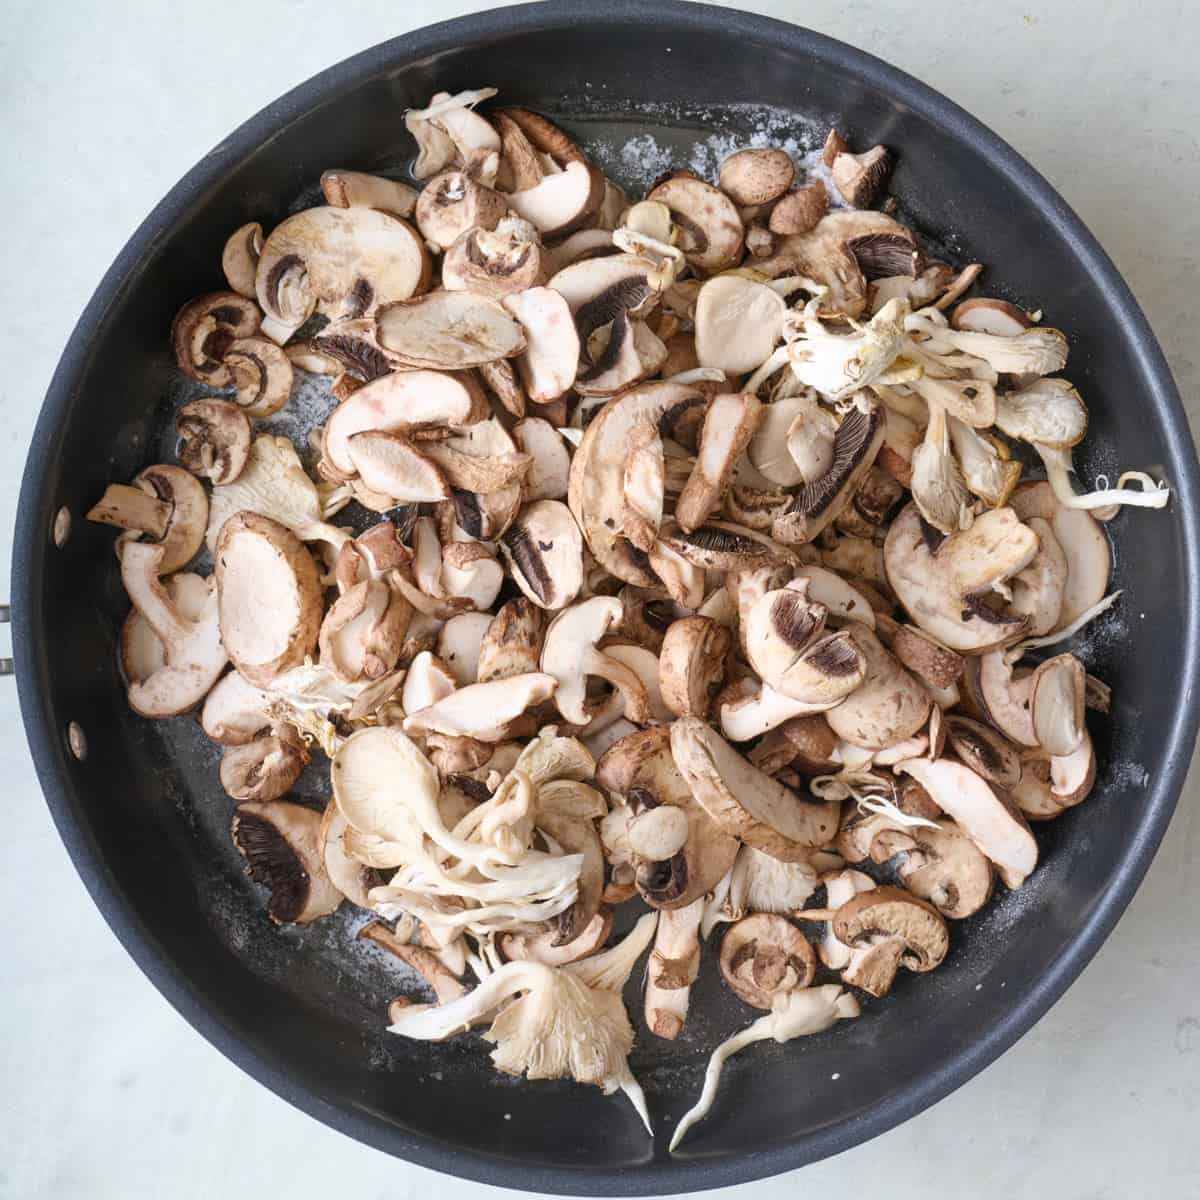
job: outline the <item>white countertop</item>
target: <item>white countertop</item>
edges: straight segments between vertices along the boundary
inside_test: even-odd
[[[367,1149],[289,1107],[230,1064],[179,1017],[135,968],[92,906],[52,826],[30,763],[11,684],[0,688],[0,773],[12,822],[0,853],[0,1198],[287,1197],[480,1197],[501,1192],[441,1177]],[[24,454],[42,396],[67,335],[101,275],[138,223],[184,171],[248,115],[325,66],[408,29],[483,6],[459,1],[208,0],[197,5],[109,0],[9,0],[0,47],[1,174],[8,216],[0,341],[8,381],[0,393],[0,561],[7,560]],[[893,1200],[962,1195],[982,1200],[1053,1196],[1057,1200],[1200,1196],[1200,824],[1194,777],[1148,878],[1111,939],[1056,1008],[1002,1060],[933,1109],[864,1147],[795,1174],[737,1190],[757,1197],[885,1195]],[[996,130],[1047,175],[1098,236],[1132,285],[1162,342],[1195,423],[1200,385],[1195,282],[1200,261],[1200,98],[1195,65],[1200,9],[1174,0],[1100,4],[1086,0],[925,0],[921,3],[813,1],[747,5],[855,43],[930,82]]]

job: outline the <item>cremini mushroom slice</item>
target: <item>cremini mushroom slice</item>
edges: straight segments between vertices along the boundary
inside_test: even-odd
[[[499,742],[505,738],[508,725],[531,708],[550,698],[558,681],[552,675],[543,672],[527,674],[464,687],[426,708],[410,713],[403,722],[405,731],[412,734],[426,734],[431,732],[471,737],[484,742]]]
[[[476,676],[478,682],[482,683],[538,671],[545,623],[541,608],[525,598],[521,597],[505,603],[491,620],[480,644]]]
[[[499,299],[535,286],[549,273],[547,255],[540,243],[536,229],[528,222],[516,217],[503,217],[492,227],[475,225],[463,230],[446,250],[442,265],[442,286],[450,290],[467,290]]]
[[[876,146],[863,154],[854,154],[844,151],[836,154],[830,167],[830,177],[847,204],[854,208],[865,208],[874,203],[886,186],[894,163],[894,157],[886,147]]]
[[[740,571],[780,560],[786,553],[768,538],[748,528],[726,521],[709,520],[686,532],[673,523],[665,523],[660,533],[660,542],[688,562],[699,568],[712,571]]]
[[[252,436],[250,422],[245,412],[237,406],[221,400],[202,399],[190,402],[179,409],[174,420],[181,440],[178,450],[179,461],[190,472],[217,485],[230,483],[240,474],[248,460]]]
[[[408,366],[450,370],[469,368],[498,359],[514,357],[525,349],[526,339],[521,327],[496,299],[470,292],[436,291],[412,300],[381,306],[377,316],[377,335],[381,345]]]
[[[321,190],[328,205],[340,208],[364,207],[381,210],[401,218],[412,217],[419,195],[415,189],[400,181],[366,173],[339,169],[328,169],[322,173],[320,180]]]
[[[153,718],[178,715],[196,706],[221,675],[227,659],[218,622],[217,596],[205,580],[202,597],[200,584],[174,584],[169,595],[159,578],[164,551],[162,546],[130,542],[121,547],[120,566],[122,582],[135,610],[158,643],[145,649],[133,643],[145,641],[127,621],[128,636],[123,636],[122,657],[127,669],[127,696],[131,708],[140,715]],[[127,668],[138,666],[136,675]]]
[[[678,174],[660,183],[649,192],[645,199],[664,203],[670,211],[672,221],[680,230],[679,245],[691,266],[703,274],[711,274],[737,264],[743,252],[744,229],[734,201],[719,190],[692,175]]]
[[[231,291],[207,293],[185,304],[176,315],[172,324],[170,337],[177,365],[190,377],[217,387],[228,387],[233,379],[224,358],[231,344],[237,340],[251,338],[260,328],[261,314],[252,299]]]
[[[621,309],[611,323],[596,330],[585,344],[585,359],[590,361],[575,377],[575,390],[582,395],[609,396],[659,372],[666,360],[668,349],[644,321],[630,319],[626,310]]]
[[[715,702],[718,707],[720,728],[725,737],[734,742],[747,741],[771,730],[794,718],[823,713],[840,702],[840,698],[821,702],[806,702],[786,696],[764,683],[758,688],[751,688],[747,694],[729,698],[720,692]]]
[[[263,686],[290,668],[302,664],[315,650],[323,611],[321,587],[315,562],[294,533],[274,520],[252,512],[239,512],[225,522],[217,539],[214,555],[221,639],[232,662],[250,682]]]
[[[502,195],[461,171],[451,170],[429,179],[416,201],[415,220],[422,237],[439,250],[447,251],[464,235],[473,230],[489,231],[495,229],[507,212],[506,200]]]
[[[732,648],[733,639],[730,631],[713,620],[697,615],[672,622],[664,637],[658,664],[658,677],[664,703],[673,715],[706,717],[714,696],[724,682],[727,659]]]
[[[363,580],[343,593],[327,611],[321,625],[318,640],[322,664],[327,666],[341,679],[352,682],[362,679],[379,679],[395,667],[413,611],[412,606],[402,595],[380,580]]]
[[[739,920],[726,932],[721,944],[720,963],[722,978],[739,999],[755,1008],[770,1010],[777,996],[808,987],[814,978],[817,962],[814,949],[797,927],[783,917],[775,914],[760,912]]]
[[[1020,814],[981,778],[966,766],[946,759],[934,761],[919,758],[897,763],[894,768],[896,773],[909,775],[924,787],[935,802],[997,867],[1004,883],[1012,889],[1019,888],[1036,866],[1038,855],[1037,844]]]
[[[704,523],[717,507],[729,485],[737,461],[756,431],[763,408],[756,397],[749,393],[717,395],[711,402],[705,415],[696,462],[676,505],[676,519],[685,532],[691,532]]]
[[[738,852],[738,842],[715,822],[698,801],[672,758],[670,730],[662,725],[628,733],[607,748],[596,765],[596,782],[625,800],[629,812],[617,807],[610,816],[625,817],[667,806],[685,812],[688,832],[683,846],[668,859],[642,861],[636,865],[634,880],[639,895],[654,908],[679,909],[705,897],[731,869]]]
[[[1015,337],[1033,324],[1028,314],[1015,305],[1003,300],[982,297],[965,300],[956,305],[950,317],[950,323],[953,329],[988,333],[1005,337]]]
[[[1052,757],[1062,758],[1076,752],[1085,737],[1084,713],[1085,671],[1081,663],[1073,655],[1064,654],[1043,662],[1034,672],[1030,694],[1030,710],[1034,735],[1039,746]]]
[[[884,423],[881,410],[876,406],[865,412],[856,406],[843,419],[834,436],[832,465],[821,477],[805,484],[797,493],[786,511],[774,520],[773,535],[777,540],[793,544],[811,541],[827,527],[847,506],[873,462],[883,441]]]
[[[599,910],[604,887],[605,861],[595,821],[607,812],[607,804],[601,793],[582,781],[565,779],[535,781],[536,793],[536,827],[553,839],[565,854],[582,856],[575,902],[556,917],[556,944],[567,945],[586,932]],[[522,768],[522,759],[518,759],[517,771]]]
[[[1064,807],[1071,807],[1082,802],[1090,793],[1096,778],[1096,762],[1092,742],[1085,729],[1079,746],[1068,755],[1051,757],[1049,761],[1050,769],[1051,796],[1056,803]]]
[[[354,434],[366,431],[404,433],[410,430],[442,425],[457,429],[483,420],[489,414],[486,398],[478,383],[468,374],[415,370],[399,372],[377,379],[354,392],[331,413],[326,424],[323,441],[323,465],[341,479],[354,477],[356,470],[347,443]]]
[[[598,596],[575,604],[559,612],[547,627],[541,655],[541,670],[558,681],[553,698],[564,720],[583,726],[590,720],[587,702],[587,676],[602,677],[623,695],[626,717],[638,725],[648,721],[649,700],[644,686],[634,671],[599,649],[596,645],[621,621],[621,602],[614,597]]]
[[[749,1027],[720,1044],[710,1057],[700,1098],[676,1126],[669,1149],[672,1153],[691,1127],[709,1113],[715,1098],[724,1062],[731,1056],[752,1043],[770,1039],[782,1044],[797,1037],[823,1032],[842,1019],[857,1017],[860,1013],[857,1001],[839,985],[833,984],[781,994],[774,1002],[771,1012],[752,1023]]]
[[[723,160],[719,169],[719,186],[738,206],[753,206],[770,204],[784,195],[792,185],[795,171],[791,158],[784,150],[776,148],[749,148],[735,152]]]
[[[960,760],[987,781],[1005,789],[1010,789],[1018,783],[1021,775],[1021,763],[1019,751],[998,732],[989,726],[958,714],[951,714],[946,719],[946,736],[949,746]]]
[[[226,350],[224,363],[230,373],[235,389],[235,401],[250,416],[261,419],[274,414],[284,407],[289,399],[293,382],[293,370],[291,361],[281,348],[273,342],[264,337],[250,337],[233,341]]]
[[[444,624],[438,634],[437,645],[437,654],[450,670],[459,686],[465,686],[478,681],[478,663],[484,639],[494,619],[489,612],[465,612],[452,617]]]
[[[787,313],[787,302],[777,291],[763,283],[742,276],[729,274],[716,276],[705,281],[698,293],[695,315],[695,346],[699,365],[718,368],[731,376],[754,371],[768,359],[779,340]]]
[[[222,269],[230,289],[239,295],[253,301],[256,297],[255,283],[258,261],[262,247],[262,226],[257,222],[249,222],[236,230],[227,240],[222,255]]]
[[[406,673],[401,694],[401,701],[406,713],[420,712],[452,694],[458,688],[458,679],[442,659],[429,651],[422,651],[415,656]]]
[[[758,428],[747,449],[748,460],[767,480],[780,487],[789,488],[821,478],[833,465],[837,421],[821,407],[813,396],[809,394],[782,398],[764,407]]]
[[[428,288],[431,266],[423,240],[405,220],[374,209],[319,207],[297,213],[277,225],[263,245],[256,278],[256,297],[266,317],[264,332],[280,345],[316,311],[334,321],[371,316],[379,306],[407,299]]]
[[[984,599],[1031,563],[1038,550],[1037,534],[1019,521],[1013,508],[994,509],[977,517],[970,530],[945,537],[935,531],[927,535],[915,503],[908,506],[892,522],[883,549],[889,585],[916,625],[947,648],[966,654],[978,653],[1017,639],[1027,629],[1027,619],[988,607]]]
[[[540,417],[530,416],[518,421],[512,428],[511,435],[520,451],[529,455],[532,461],[523,481],[522,498],[527,503],[542,500],[563,500],[567,494],[571,455],[565,440],[550,422]]]
[[[994,725],[1011,741],[1020,746],[1036,746],[1037,742],[1032,722],[1031,703],[1034,672],[1029,670],[1016,671],[1002,651],[994,650],[968,661],[967,678],[971,694],[984,717]]]
[[[583,547],[580,532],[567,506],[558,500],[540,500],[525,506],[500,540],[499,544],[514,581],[528,599],[546,610],[559,610],[572,603],[583,585]]]
[[[697,801],[726,832],[761,851],[786,862],[804,859],[810,847],[828,844],[837,828],[839,804],[818,802],[794,792],[754,767],[699,718],[683,717],[671,726],[671,747],[675,763],[687,781]]]
[[[985,855],[951,821],[940,821],[935,829],[923,826],[881,831],[874,839],[871,849],[872,858],[882,862],[898,856],[897,874],[907,890],[934,905],[943,916],[949,919],[965,919],[981,909],[992,896],[994,877],[992,865]]]
[[[546,241],[563,237],[582,227],[596,214],[604,200],[604,177],[596,168],[581,160],[567,162],[562,171],[545,176],[529,189],[509,193],[505,198],[512,211],[535,226]]]
[[[823,606],[827,611],[829,617],[835,620],[853,620],[874,629],[876,624],[874,611],[868,598],[859,590],[833,571],[817,565],[805,565],[796,569],[790,586],[806,581],[807,587],[806,595],[814,602]]]
[[[418,974],[433,993],[439,1003],[449,1003],[463,996],[467,991],[459,976],[447,963],[444,955],[425,945],[404,941],[380,921],[371,921],[356,933],[355,939],[369,941],[393,955]],[[389,1006],[389,1013],[402,1011],[408,1004],[407,997],[400,997]]]
[[[299,737],[289,734],[272,734],[260,737],[246,744],[227,748],[222,757],[219,772],[221,785],[230,797],[240,802],[274,800],[284,795],[294,786],[310,757]]]
[[[530,400],[536,403],[545,403],[555,400],[570,389],[575,379],[580,355],[580,342],[569,306],[561,293],[547,287],[530,287],[504,298],[504,306],[524,330],[526,346],[516,360],[521,379]]]
[[[889,993],[899,966],[921,974],[939,966],[949,949],[949,937],[944,918],[934,906],[896,887],[880,886],[855,896],[839,909],[832,921],[834,935],[852,950],[850,962],[842,971],[843,981],[878,997]]]
[[[660,914],[654,944],[648,961],[644,1006],[646,1023],[652,1035],[673,1041],[681,1033],[687,1018],[691,986],[698,974],[700,962],[699,928],[705,900],[701,897],[684,907],[665,911]],[[677,808],[657,811],[678,812]]]
[[[267,914],[277,924],[306,923],[333,912],[342,903],[343,895],[329,878],[324,865],[320,833],[321,817],[317,812],[293,803],[274,801],[265,803],[254,802],[241,805],[232,818],[231,833],[234,844],[246,862],[246,872],[252,880],[270,890]]]
[[[363,485],[373,491],[390,498],[394,503],[433,502],[450,498],[450,487],[442,471],[407,438],[398,434],[374,430],[364,430],[347,438],[347,453]]]
[[[768,229],[772,234],[784,236],[809,233],[825,215],[828,209],[828,195],[823,182],[819,179],[815,179],[781,197],[772,207],[768,219]]]
[[[101,499],[87,514],[88,520],[113,526],[126,531],[118,540],[118,549],[135,540],[147,539],[163,548],[160,566],[160,574],[170,574],[187,564],[196,554],[204,540],[204,529],[209,518],[209,500],[202,486],[187,470],[168,464],[161,464],[143,469],[130,486],[110,484]]]
[[[270,707],[277,698],[270,693],[251,684],[234,669],[224,675],[208,693],[201,711],[200,720],[202,729],[211,740],[221,745],[236,746],[251,742],[271,725]],[[168,580],[168,590],[173,593],[179,581],[197,577],[178,575]],[[179,597],[172,595],[178,606]],[[205,596],[209,593],[206,585]]]

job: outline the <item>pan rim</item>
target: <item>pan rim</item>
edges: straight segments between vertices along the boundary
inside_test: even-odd
[[[874,56],[808,29],[764,16],[678,0],[661,0],[651,8],[632,0],[614,0],[599,8],[589,0],[550,0],[455,18],[379,44],[313,76],[250,118],[192,168],[149,214],[116,257],[80,317],[50,383],[34,433],[22,481],[13,549],[12,599],[17,686],[27,739],[52,817],[89,894],[132,959],[178,1012],[226,1057],[294,1106],[356,1140],[431,1169],[488,1184],[563,1195],[656,1195],[703,1190],[764,1178],[828,1157],[874,1138],[931,1106],[981,1071],[1027,1032],[1063,994],[1112,931],[1148,869],[1179,798],[1200,719],[1200,708],[1179,705],[1166,740],[1167,752],[1146,793],[1143,822],[1107,892],[1099,898],[1081,931],[1052,966],[1008,1011],[941,1069],[910,1081],[855,1122],[816,1131],[769,1150],[711,1159],[656,1161],[634,1168],[545,1166],[448,1147],[429,1137],[412,1134],[363,1109],[335,1106],[294,1078],[284,1065],[249,1047],[159,946],[124,895],[73,809],[79,783],[51,708],[41,628],[36,618],[49,539],[52,479],[63,420],[94,334],[154,244],[204,192],[261,145],[317,105],[384,73],[476,40],[589,24],[653,27],[666,32],[704,32],[784,45],[885,90],[956,139],[973,145],[1006,172],[1030,204],[1038,208],[1091,276],[1109,291],[1154,407],[1161,415],[1189,582],[1181,657],[1185,682],[1200,676],[1200,476],[1187,419],[1164,356],[1132,293],[1098,242],[1053,187],[1010,146],[945,96]]]

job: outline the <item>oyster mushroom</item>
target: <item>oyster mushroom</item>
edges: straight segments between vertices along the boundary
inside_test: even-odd
[[[303,806],[281,801],[247,803],[239,807],[231,821],[231,833],[234,844],[246,862],[246,872],[253,881],[269,889],[268,915],[276,924],[307,923],[333,912],[341,903],[343,896],[329,878],[324,866],[320,834],[321,818],[319,814]]]
[[[372,316],[378,306],[408,299],[429,287],[430,261],[424,243],[414,229],[402,219],[374,209],[319,207],[297,213],[277,225],[263,245],[256,278],[256,295],[266,318],[263,331],[277,343],[285,342],[314,311],[335,320]]]
[[[698,802],[672,758],[670,732],[664,725],[628,733],[606,749],[596,765],[596,783],[626,800],[626,805],[614,809],[612,815],[622,815],[627,826],[633,814],[668,806],[683,812],[687,819],[687,835],[683,846],[667,859],[646,859],[636,865],[634,880],[639,895],[654,908],[677,909],[702,899],[731,869],[738,851],[738,842],[718,826]]]
[[[1014,890],[1020,886],[1036,866],[1038,855],[1037,844],[1020,814],[981,778],[966,766],[949,760],[911,759],[895,764],[894,771],[898,774],[907,774],[921,784],[936,803],[996,866],[1005,884]]]
[[[340,208],[364,207],[378,209],[404,219],[412,216],[418,197],[417,191],[403,182],[367,173],[337,169],[328,169],[322,173],[320,180],[321,190],[328,205]]]
[[[170,574],[187,564],[197,553],[204,539],[204,530],[209,517],[209,501],[203,487],[188,471],[172,465],[161,464],[144,469],[134,480],[131,486],[109,485],[101,499],[87,514],[89,520],[114,526],[126,531],[118,540],[118,548],[148,538],[163,549],[160,565],[160,574]]]
[[[836,831],[839,805],[822,803],[792,791],[754,767],[700,719],[686,716],[673,723],[670,736],[673,759],[700,804],[726,832],[761,851],[786,862],[805,858],[810,847],[827,844]]]
[[[734,201],[714,187],[691,175],[679,174],[660,183],[649,192],[645,199],[664,203],[670,211],[672,221],[680,230],[679,245],[691,266],[704,275],[711,274],[737,264],[743,251],[744,229]]]
[[[889,993],[899,966],[923,974],[939,966],[949,949],[948,929],[941,914],[930,904],[907,892],[893,886],[879,886],[855,896],[838,909],[832,922],[834,936],[852,950],[850,961],[842,972],[843,981],[878,997]]]
[[[208,293],[185,304],[176,315],[172,323],[170,337],[177,365],[188,376],[216,387],[227,387],[233,381],[230,369],[224,360],[230,345],[238,340],[251,338],[260,328],[261,314],[253,301],[232,291]]]
[[[375,319],[379,344],[407,366],[446,370],[458,370],[517,355],[525,349],[526,341],[523,331],[497,300],[470,292],[436,291],[414,299],[381,305]]]
[[[704,523],[718,505],[731,480],[736,462],[753,436],[763,408],[754,394],[722,394],[713,399],[706,412],[696,462],[676,503],[676,519],[685,532],[691,532]]]
[[[290,668],[302,664],[315,650],[322,617],[322,596],[318,573],[311,556],[294,533],[274,520],[255,513],[239,512],[225,522],[217,539],[214,556],[221,639],[232,663],[251,682],[263,686]]]
[[[811,541],[829,525],[848,505],[871,466],[883,442],[884,422],[879,407],[866,412],[856,407],[844,417],[834,437],[832,465],[823,475],[802,487],[785,512],[776,518],[773,525],[773,535],[777,540],[792,544]]]
[[[547,928],[534,932],[507,932],[500,935],[497,940],[501,952],[507,961],[533,961],[549,966],[560,966],[586,958],[598,952],[611,934],[613,918],[611,909],[602,908],[596,915],[582,933],[564,945],[556,945],[557,928]]]
[[[194,707],[215,684],[228,661],[218,622],[217,597],[206,580],[205,596],[199,597],[199,586],[187,589],[197,594],[188,600],[175,585],[178,602],[167,592],[159,578],[165,549],[161,546],[129,542],[121,548],[121,580],[133,606],[159,643],[149,661],[139,654],[147,674],[128,675],[127,697],[131,708],[140,715],[153,718],[178,715]],[[131,637],[123,647],[123,658],[132,663],[129,653]]]
[[[238,228],[227,240],[222,255],[222,269],[231,290],[241,296],[253,301],[255,297],[255,280],[258,261],[262,246],[262,226],[257,222],[250,222]]]
[[[732,925],[722,940],[720,958],[721,973],[726,983],[739,999],[755,1008],[770,1010],[777,996],[808,987],[816,972],[816,954],[812,946],[796,927],[782,916],[760,912],[746,917]]]
[[[548,287],[532,287],[510,295],[504,299],[504,306],[523,328],[527,345],[516,361],[521,379],[530,400],[536,403],[545,403],[555,400],[570,389],[575,379],[580,355],[580,342],[569,306],[561,294]]]
[[[328,802],[322,815],[318,835],[325,870],[332,884],[352,903],[363,909],[369,909],[368,891],[380,882],[379,872],[353,858],[346,850],[343,838],[349,826],[335,803]],[[361,930],[355,937],[372,937]],[[387,928],[379,924],[381,930]]]
[[[294,786],[310,756],[298,736],[292,735],[269,734],[242,745],[227,748],[222,756],[219,772],[221,785],[230,797],[240,802],[277,800]]]
[[[714,695],[724,681],[728,656],[732,648],[732,636],[729,630],[714,621],[701,615],[673,621],[664,637],[658,664],[658,676],[663,700],[670,712],[677,716],[707,716]]]
[[[700,961],[699,927],[705,901],[702,897],[681,908],[666,910],[660,913],[654,944],[648,961],[644,1005],[645,1021],[651,1033],[666,1040],[674,1040],[682,1032],[687,1016],[691,986],[698,974]]]
[[[188,471],[217,485],[230,483],[238,477],[248,461],[252,435],[249,419],[242,409],[225,401],[202,399],[185,404],[177,412],[175,422],[181,440],[178,452],[179,461]]]
[[[791,158],[785,151],[777,148],[751,148],[737,151],[723,160],[719,169],[719,187],[739,206],[763,205],[770,204],[784,195],[792,185],[795,172]]]
[[[583,585],[583,550],[580,532],[567,506],[557,500],[540,500],[524,507],[500,540],[500,546],[514,581],[528,599],[546,610],[559,610],[572,603]]]

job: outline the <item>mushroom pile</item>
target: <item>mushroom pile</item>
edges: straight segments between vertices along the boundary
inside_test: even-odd
[[[129,705],[149,719],[198,712],[232,805],[231,836],[275,923],[311,923],[348,903],[368,918],[356,934],[419,973],[435,1002],[391,1004],[392,1032],[434,1040],[481,1028],[497,1070],[533,1078],[568,1078],[627,1093],[649,1128],[646,1103],[628,1062],[636,1033],[620,992],[645,951],[644,1033],[677,1039],[704,956],[759,1019],[714,1051],[701,1099],[674,1137],[709,1110],[724,1059],[755,1040],[817,1034],[892,989],[900,973],[934,971],[952,949],[952,927],[1031,876],[1040,853],[1030,823],[1053,819],[1086,799],[1098,772],[1085,711],[1108,711],[1109,692],[1063,644],[1109,605],[1110,549],[1101,525],[1122,505],[1163,506],[1168,489],[1138,471],[1082,496],[1071,483],[1071,452],[1087,430],[1085,402],[1063,377],[1067,338],[1008,301],[968,295],[982,268],[934,261],[884,198],[893,157],[882,146],[855,153],[832,131],[820,175],[802,179],[784,150],[751,147],[726,158],[715,183],[675,170],[632,203],[561,127],[525,108],[477,109],[495,89],[439,95],[405,118],[419,151],[408,183],[337,169],[321,177],[326,204],[232,234],[221,259],[228,287],[186,303],[170,330],[177,367],[206,388],[177,412],[178,458],[109,487],[89,517],[122,530],[115,547],[132,609],[119,637]],[[259,424],[286,407],[300,374],[326,377],[330,404],[301,446]],[[317,770],[323,808],[292,795],[305,768]]]

